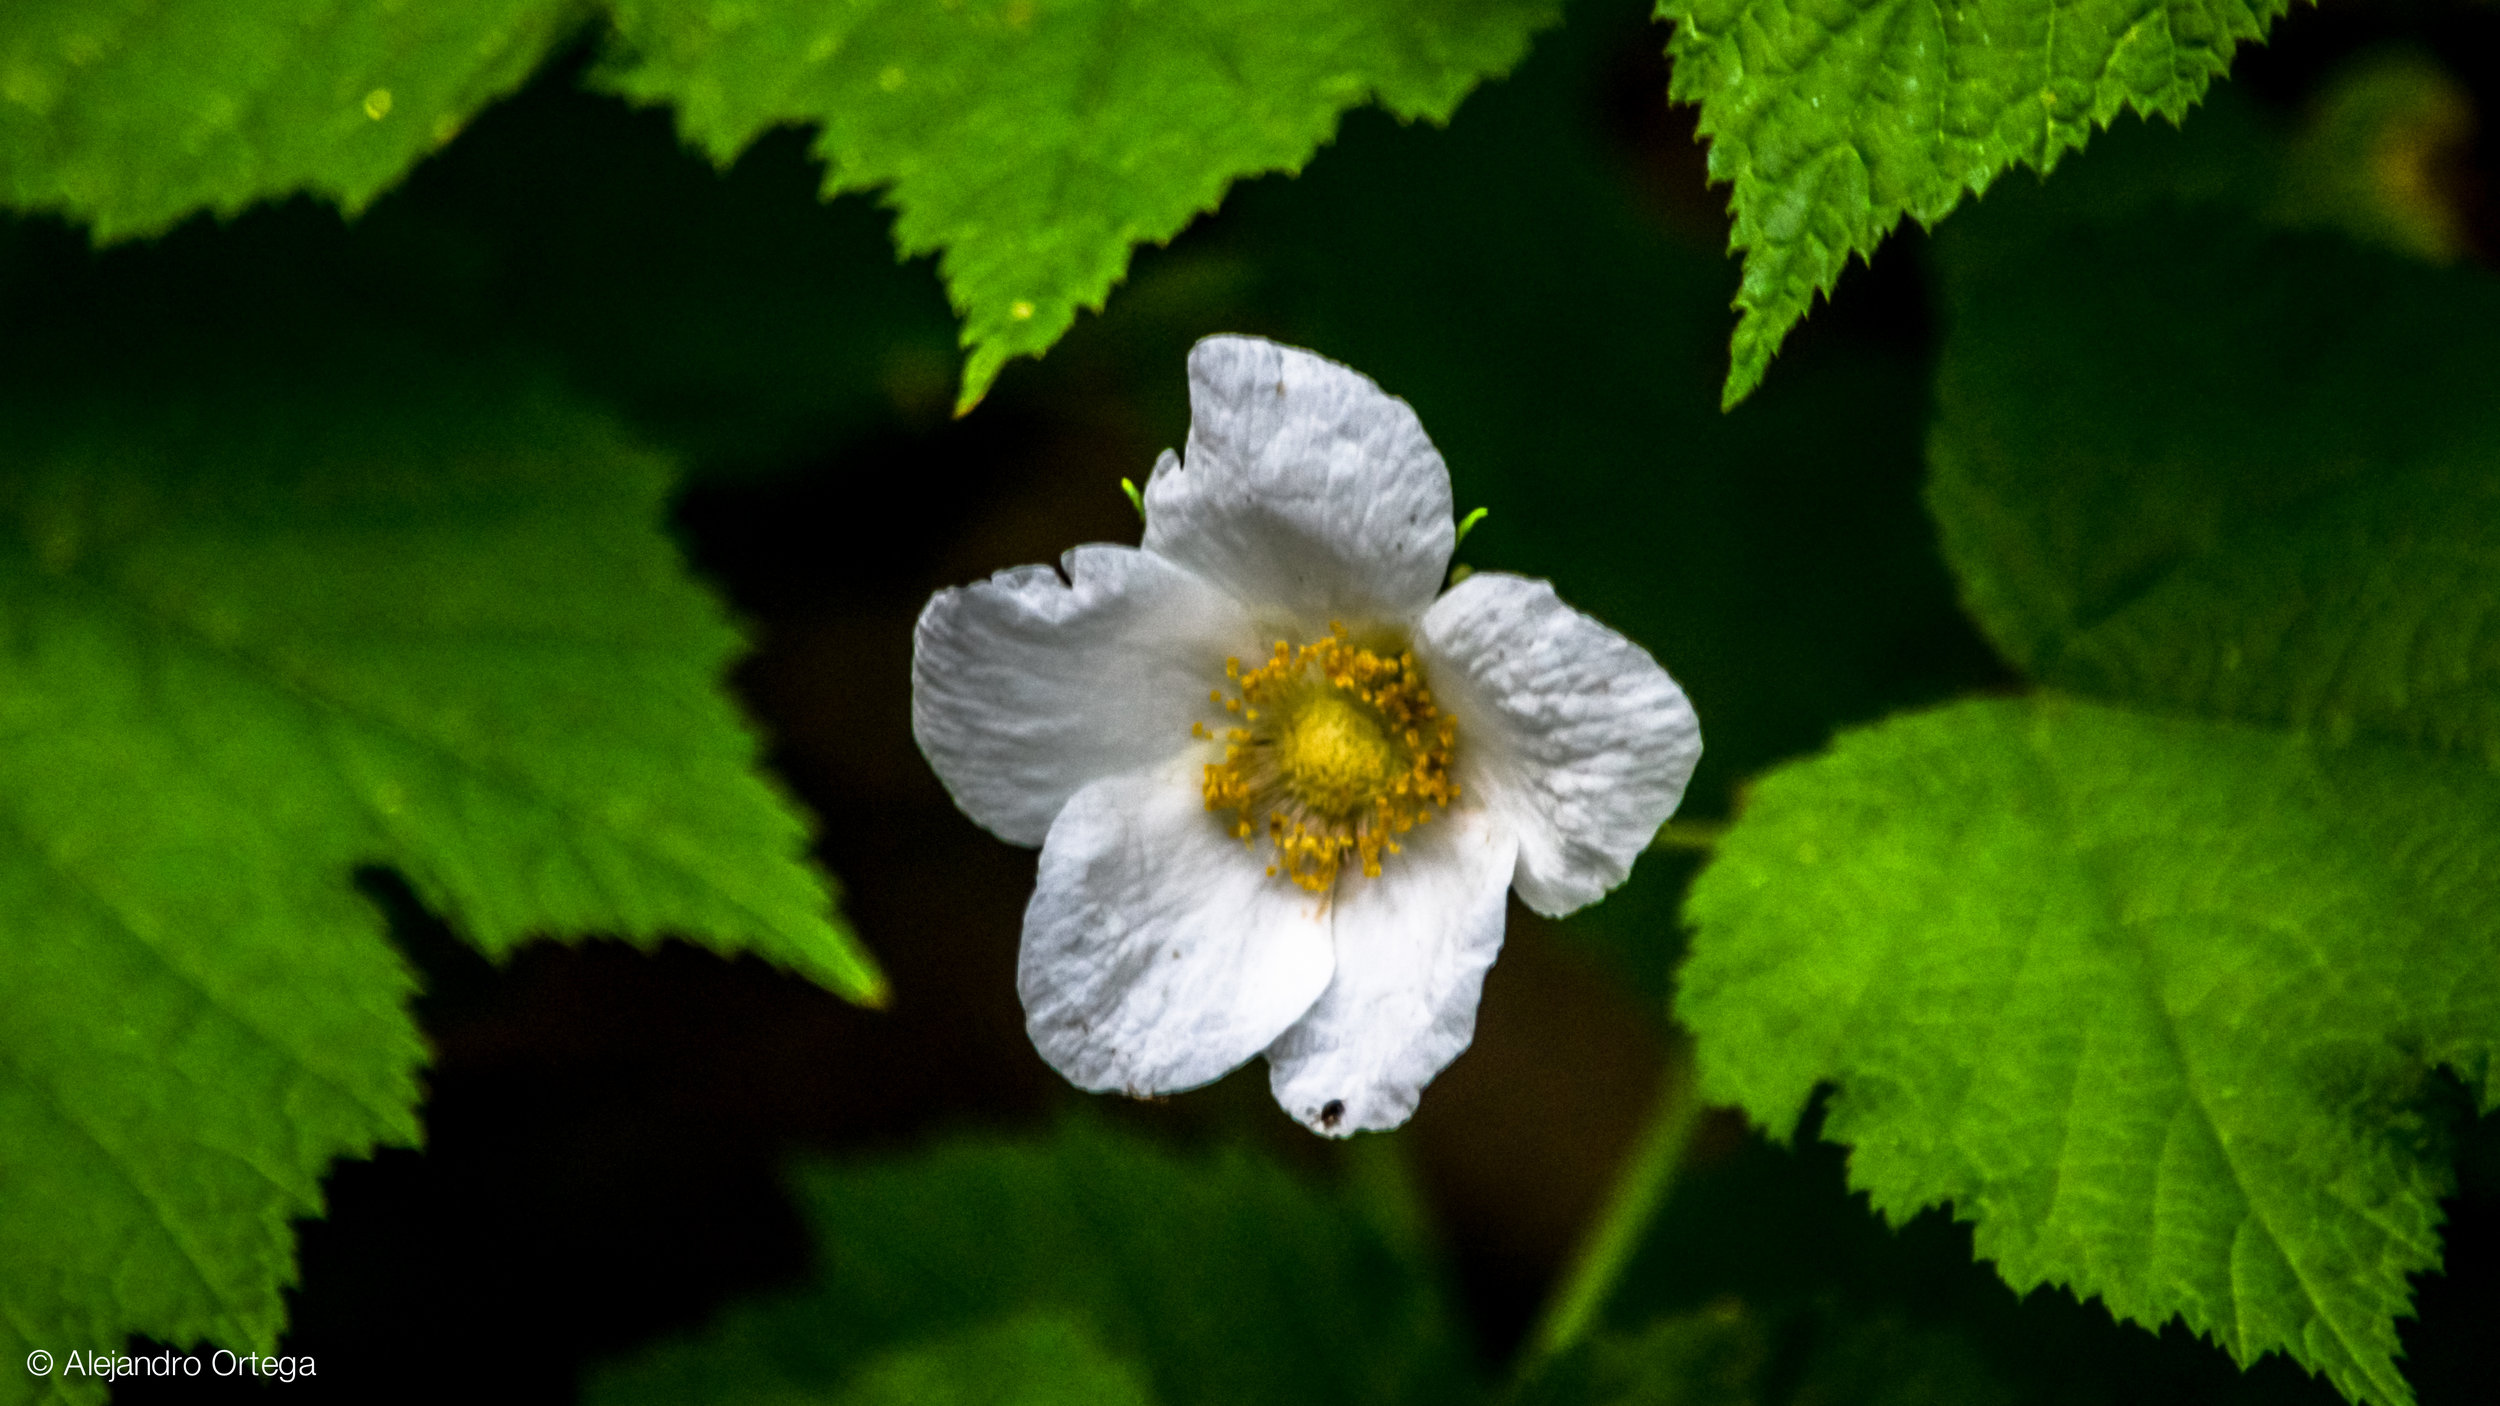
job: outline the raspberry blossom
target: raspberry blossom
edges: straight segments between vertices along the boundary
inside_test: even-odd
[[[1143,546],[1091,545],[933,597],[916,629],[913,717],[918,744],[961,809],[1002,838],[1043,851],[1023,933],[1018,979],[1031,1037],[1043,1057],[1079,1087],[1144,1096],[1201,1086],[1263,1052],[1279,1104],[1315,1131],[1338,1135],[1405,1122],[1426,1084],[1470,1043],[1482,981],[1503,940],[1507,891],[1548,916],[1588,905],[1621,881],[1678,802],[1701,749],[1697,720],[1679,686],[1637,645],[1563,604],[1546,582],[1481,571],[1442,592],[1455,544],[1450,476],[1411,409],[1344,365],[1259,339],[1226,336],[1201,341],[1190,357],[1192,423],[1184,457],[1165,452],[1146,487]]]

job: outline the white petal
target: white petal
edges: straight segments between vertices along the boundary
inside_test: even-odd
[[[1073,797],[1050,829],[1025,923],[1018,978],[1032,1040],[1047,1062],[1080,1087],[1141,1095],[1183,1090],[1214,1080],[1262,1050],[1306,1011],[1331,979],[1333,951],[1324,903],[1290,883],[1266,876],[1267,853],[1246,848],[1204,807],[1194,762],[1095,783]]]
[[[913,728],[924,754],[958,805],[977,822],[1015,844],[1040,844],[1067,800],[1091,782],[1156,766],[1190,747],[1190,724],[1213,715],[1207,694],[1224,683],[1224,660],[1257,640],[1246,616],[1229,596],[1181,567],[1137,549],[1100,545],[1075,548],[1064,557],[1067,580],[1048,566],[1015,567],[979,584],[938,592],[917,622],[913,677]]]
[[[1314,1007],[1268,1050],[1273,1094],[1287,1113],[1319,1132],[1336,1135],[1398,1126],[1411,1115],[1426,1084],[1471,1043],[1482,980],[1500,950],[1515,844],[1498,818],[1479,808],[1455,808],[1408,836],[1403,853],[1386,857],[1380,878],[1340,877],[1334,900],[1335,976]]]
[[[1147,486],[1145,548],[1191,567],[1259,608],[1282,612],[1307,631],[1324,629],[1330,621],[1410,623],[1428,606],[1443,580],[1455,545],[1448,471],[1410,407],[1347,367],[1302,350],[1253,338],[1223,335],[1198,342],[1189,359],[1192,417],[1185,461],[1166,453]]]
[[[1473,574],[1441,598],[1424,617],[1416,644],[1436,697],[1460,721],[1458,778],[1464,793],[1477,796],[1503,817],[1518,836],[1518,865],[1514,883],[1524,903],[1553,917],[1593,902],[1621,881],[1677,805],[1702,750],[1698,721],[1681,689],[1644,649],[1561,602],[1548,583],[1500,573]]]

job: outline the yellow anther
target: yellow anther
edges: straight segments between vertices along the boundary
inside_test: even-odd
[[[1459,792],[1450,775],[1457,724],[1435,706],[1411,652],[1386,653],[1354,645],[1341,624],[1300,648],[1279,639],[1267,663],[1246,670],[1239,659],[1227,660],[1225,676],[1239,686],[1239,697],[1213,697],[1251,726],[1228,729],[1224,760],[1206,764],[1203,792],[1207,810],[1233,812],[1232,834],[1246,841],[1263,828],[1278,857],[1269,874],[1284,874],[1312,893],[1328,893],[1349,862],[1367,877],[1379,877],[1382,855],[1402,852],[1395,840],[1449,805]],[[1193,724],[1192,737],[1210,738],[1203,724]]]

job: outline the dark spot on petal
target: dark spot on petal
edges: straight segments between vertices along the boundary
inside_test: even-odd
[[[1319,1114],[1319,1122],[1324,1129],[1334,1129],[1342,1120],[1345,1110],[1345,1106],[1342,1100],[1331,1100],[1322,1107]]]

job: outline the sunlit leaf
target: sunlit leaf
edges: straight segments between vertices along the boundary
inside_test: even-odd
[[[1904,217],[1931,225],[2017,163],[2045,171],[2124,110],[2179,121],[2227,67],[2238,44],[2261,37],[2290,0],[2001,0],[1941,6],[1905,0],[1659,0],[1659,18],[1674,22],[1672,96],[1699,105],[1713,179],[1733,184],[1733,245],[1746,259],[1724,402],[1732,406],[1757,387],[1786,334],[1836,282],[1851,257],[1865,258]]]
[[[2488,1109],[2500,1093],[2500,777],[2391,745],[2326,746],[2285,732],[2150,716],[2053,698],[1957,705],[1846,735],[1830,754],[1769,775],[1689,899],[1696,934],[1678,1005],[1700,1037],[1706,1090],[1786,1134],[1820,1082],[1836,1083],[1824,1133],[1851,1146],[1850,1177],[1895,1222],[1948,1202],[2016,1289],[2059,1283],[2149,1327],[2177,1316],[2246,1361],[2275,1350],[2327,1375],[2355,1401],[2410,1402],[2394,1360],[2412,1275],[2436,1265],[2448,1115],[2432,1074],[2443,1065],[2466,1079]]]
[[[20,209],[58,211],[88,223],[106,240],[155,233],[202,209],[228,215],[263,199],[309,190],[356,209],[401,178],[418,159],[452,139],[478,108],[517,87],[586,12],[578,0],[430,0],[416,5],[354,0],[16,0],[0,9],[0,198]]]
[[[1065,332],[1080,309],[1099,308],[1137,244],[1168,240],[1243,176],[1300,169],[1349,108],[1374,101],[1404,119],[1443,120],[1474,84],[1517,63],[1532,32],[1556,18],[1556,0],[1269,0],[1258,5],[1134,4],[1127,0],[979,0],[939,7],[903,0],[831,7],[806,0],[764,0],[729,11],[672,0],[611,0],[628,49],[607,77],[618,92],[675,106],[689,138],[724,161],[779,123],[816,123],[828,191],[881,190],[897,211],[895,237],[906,255],[936,254],[970,349],[961,404],[976,402],[1010,357],[1040,354]]]

